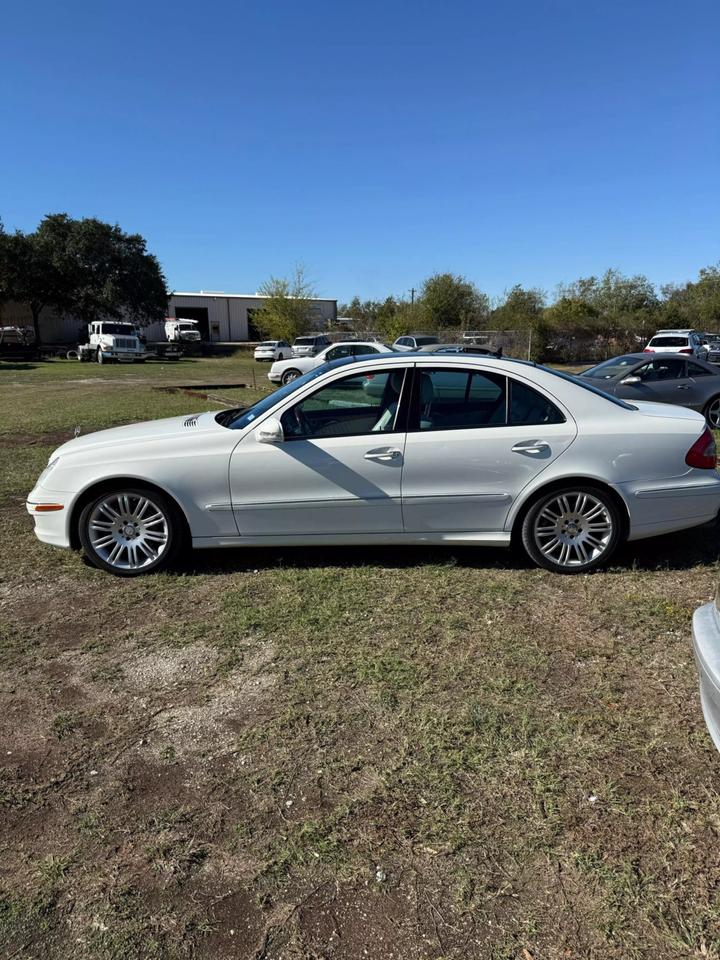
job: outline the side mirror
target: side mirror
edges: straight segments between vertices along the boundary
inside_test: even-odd
[[[641,378],[633,375],[629,375],[621,381],[621,385],[632,385],[637,384],[641,382]]]
[[[259,427],[255,434],[257,442],[262,443],[280,443],[284,441],[284,433],[283,428],[279,420],[275,418],[270,418]]]

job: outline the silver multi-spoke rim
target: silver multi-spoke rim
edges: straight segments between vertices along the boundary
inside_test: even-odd
[[[707,413],[707,418],[711,426],[716,429],[720,426],[720,398],[717,398],[709,405]]]
[[[533,531],[535,542],[542,555],[557,565],[563,567],[584,566],[600,558],[608,548],[613,534],[614,525],[612,516],[607,506],[592,494],[581,492],[562,493],[546,503],[536,517]]]
[[[296,371],[292,370],[286,372],[283,378],[283,382],[286,384],[291,382],[298,378],[300,374]]]
[[[93,549],[106,564],[117,569],[132,570],[140,569],[155,563],[166,549],[169,541],[169,527],[166,515],[148,496],[135,493],[117,493],[108,496],[96,504],[88,521],[88,536]]]

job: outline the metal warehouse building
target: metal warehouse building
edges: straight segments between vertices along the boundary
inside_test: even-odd
[[[230,342],[253,341],[261,338],[255,326],[255,316],[262,308],[265,297],[258,295],[233,294],[217,291],[175,292],[169,299],[168,316],[197,321],[203,340],[214,342]],[[49,343],[77,343],[78,331],[83,325],[82,318],[74,316],[56,316],[47,308],[41,319],[45,341]],[[314,322],[313,327],[319,331],[325,329],[328,321],[334,321],[337,317],[337,300],[319,298],[311,300],[311,308]],[[4,304],[0,316],[1,325],[32,325],[32,317],[28,305],[16,304]],[[149,325],[145,332],[149,341],[165,339],[164,322]]]
[[[222,292],[176,292],[170,297],[168,312],[169,316],[197,321],[203,339],[216,342],[253,341],[261,339],[254,322],[255,315],[262,308],[265,297],[257,295],[233,294]],[[310,303],[316,330],[325,330],[328,321],[337,319],[337,300],[317,298]],[[148,328],[148,339],[164,339],[164,332],[161,323]]]

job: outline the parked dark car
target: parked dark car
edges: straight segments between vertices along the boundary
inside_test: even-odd
[[[7,327],[0,327],[0,360],[38,360],[39,354],[33,331],[22,327],[11,326]]]
[[[480,345],[470,342],[450,344],[445,343],[437,344],[433,344],[422,347],[422,352],[430,352],[442,354],[467,354],[489,356],[500,358],[503,356],[502,347],[498,347],[488,344]]]
[[[675,404],[690,408],[703,414],[711,428],[720,429],[720,369],[702,360],[669,353],[659,354],[649,358],[647,353],[622,355],[603,362],[581,373],[582,378],[591,380],[595,385],[618,398],[630,401],[649,401]]]

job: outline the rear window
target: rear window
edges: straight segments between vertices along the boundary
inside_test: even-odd
[[[688,337],[684,336],[659,336],[651,339],[649,346],[658,347],[658,346],[667,347],[684,347],[688,345]]]
[[[311,345],[315,343],[316,338],[310,337],[300,337],[295,339],[294,344],[297,345]]]
[[[415,337],[415,342],[418,346],[439,343],[438,338],[430,336],[424,337]]]

